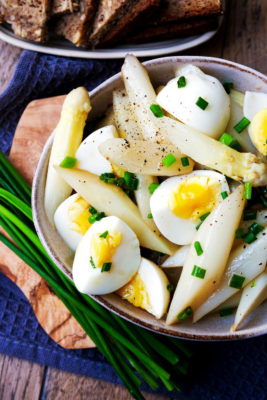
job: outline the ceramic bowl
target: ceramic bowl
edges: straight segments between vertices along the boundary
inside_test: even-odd
[[[228,340],[246,338],[263,334],[267,332],[267,303],[263,304],[248,317],[241,329],[234,333],[230,332],[230,327],[233,322],[234,316],[222,318],[215,314],[208,315],[194,325],[190,321],[171,326],[167,326],[163,320],[156,320],[153,316],[142,310],[134,307],[114,294],[100,296],[91,296],[100,304],[124,318],[145,328],[167,335],[197,340]],[[164,84],[173,77],[174,68],[186,63],[191,63],[202,68],[205,72],[218,78],[221,82],[228,81],[233,82],[236,89],[243,91],[247,90],[267,92],[267,79],[263,74],[244,66],[221,59],[194,56],[177,56],[157,59],[144,63],[149,73],[152,82],[155,87]],[[33,208],[34,222],[41,241],[49,255],[59,268],[71,278],[72,255],[69,249],[54,229],[49,224],[44,211],[44,191],[48,162],[52,141],[51,136],[46,144],[42,153],[34,179],[33,188]],[[101,117],[112,102],[112,91],[122,85],[120,73],[118,73],[100,85],[90,93],[92,110],[89,116],[90,120]]]

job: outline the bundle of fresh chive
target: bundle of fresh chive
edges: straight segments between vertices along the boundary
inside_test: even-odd
[[[12,241],[0,233],[0,240],[15,253],[26,263],[44,278],[56,294],[62,301],[113,367],[134,399],[144,399],[139,390],[142,381],[140,377],[154,390],[158,389],[160,381],[170,391],[174,389],[181,390],[180,385],[181,377],[187,373],[191,351],[179,340],[162,336],[149,332],[122,319],[105,309],[88,296],[84,295],[77,291],[72,281],[59,270],[46,253],[34,229],[31,207],[31,188],[0,151],[0,225],[12,239]]]

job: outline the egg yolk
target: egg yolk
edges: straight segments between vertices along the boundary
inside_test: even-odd
[[[267,154],[267,108],[265,108],[257,113],[252,120],[251,125],[251,134],[252,140],[255,145],[260,152],[264,155],[266,156]]]
[[[90,207],[89,203],[81,197],[78,197],[71,205],[68,209],[68,216],[71,223],[70,228],[70,229],[75,231],[84,235],[90,227],[91,225],[88,219],[92,215],[89,211],[89,207]]]
[[[122,238],[122,233],[114,231],[108,233],[105,237],[101,237],[101,233],[97,234],[92,238],[91,245],[91,254],[96,267],[102,267],[103,263],[111,262],[114,255],[117,249],[121,242]]]
[[[220,198],[221,186],[219,180],[205,176],[196,176],[187,179],[176,187],[171,193],[169,198],[168,207],[178,218],[189,219],[195,222],[199,219],[200,216],[212,210],[215,206]]]
[[[147,292],[143,281],[139,273],[138,272],[130,282],[129,282],[116,292],[118,295],[132,304],[136,307],[139,307],[149,311],[151,310],[151,306],[149,300],[148,292]]]

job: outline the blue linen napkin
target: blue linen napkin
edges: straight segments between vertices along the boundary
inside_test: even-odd
[[[265,400],[267,392],[266,367],[266,336],[242,341],[210,343],[189,343],[195,350],[194,369],[186,383],[183,394],[175,392],[167,394],[166,390],[160,386],[158,393],[168,395],[168,399],[193,400]],[[20,59],[12,81],[7,89],[0,97],[0,149],[8,155],[17,123],[24,109],[29,102],[35,99],[64,94],[73,88],[82,85],[91,90],[110,76],[119,71],[122,61],[108,60],[103,61],[91,60],[80,60],[40,54],[24,50]],[[55,343],[41,328],[27,300],[19,289],[4,275],[0,274],[0,353],[25,359],[68,371],[81,374],[115,383],[121,383],[113,369],[97,349],[79,350],[66,350]],[[142,389],[149,390],[147,386],[143,385]]]

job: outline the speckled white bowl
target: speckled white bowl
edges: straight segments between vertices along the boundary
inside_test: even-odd
[[[246,321],[240,330],[234,333],[229,331],[234,318],[233,316],[221,318],[216,313],[205,317],[194,325],[190,321],[171,326],[167,326],[163,320],[157,320],[145,311],[134,307],[114,294],[102,296],[91,296],[99,303],[126,319],[141,326],[163,334],[197,340],[231,340],[251,337],[267,333],[267,303],[261,305]],[[202,68],[205,72],[215,76],[222,81],[232,81],[235,88],[243,91],[248,90],[267,92],[267,78],[262,74],[250,68],[221,59],[195,56],[178,56],[161,58],[144,63],[149,72],[152,82],[156,87],[163,84],[173,77],[174,67],[187,63],[191,63]],[[45,146],[36,171],[33,184],[33,211],[35,227],[42,243],[50,256],[59,268],[71,278],[72,255],[69,249],[54,229],[49,224],[45,214],[43,200],[48,161],[52,142],[51,136]],[[92,108],[89,119],[92,120],[103,115],[108,107],[112,102],[112,91],[122,84],[120,74],[117,74],[104,82],[90,93]]]

